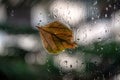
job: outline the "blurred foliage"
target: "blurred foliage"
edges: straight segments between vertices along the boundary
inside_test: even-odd
[[[1,2],[9,7],[30,7],[39,3],[46,3],[50,1],[53,1],[51,0],[47,1],[49,0],[19,0],[19,3],[13,6],[13,3],[11,3],[15,1],[9,0],[2,0]]]
[[[94,78],[95,78],[99,77],[100,78],[96,80],[103,80],[103,74],[105,78],[109,78],[110,76],[114,75],[118,72],[119,72],[118,66],[119,68],[120,66],[120,43],[112,42],[107,43],[101,42],[97,42],[99,43],[95,43],[93,44],[94,48],[89,48],[92,46],[86,46],[88,47],[82,46],[78,47],[78,50],[80,50],[84,52],[85,52],[86,55],[90,54],[93,55],[97,55],[101,57],[102,59],[103,57],[103,59],[100,65],[94,65],[98,62],[92,63],[88,61],[86,63],[86,71],[84,72],[89,73],[91,74],[88,74],[94,77],[91,79],[87,79],[88,80],[92,80]],[[111,73],[111,75],[108,74]],[[109,63],[110,62],[112,63]]]
[[[16,46],[17,47],[9,47],[6,49],[8,50],[3,52],[7,52],[9,55],[11,51],[12,53],[12,55],[2,56],[0,58],[0,72],[1,76],[0,79],[5,80],[44,80],[42,79],[46,80],[50,80],[52,79],[57,80],[61,80],[60,74],[58,73],[60,73],[58,69],[54,67],[51,56],[48,61],[45,65],[27,64],[25,61],[25,57],[26,53],[28,53],[31,51],[27,51],[20,48]],[[23,27],[11,25],[5,24],[1,24],[0,26],[0,30],[7,32],[9,34],[35,34],[37,33],[39,35],[37,30],[35,30],[31,28],[29,27],[31,26],[21,26]]]
[[[21,7],[25,6],[23,7],[33,5],[37,3],[43,1],[41,0],[21,0],[21,2],[16,6],[19,7],[17,6]],[[2,0],[2,3],[6,4],[8,6],[12,6],[12,3],[10,3],[10,0]]]
[[[33,30],[31,26],[31,29],[30,26],[28,26],[22,25],[22,26],[10,24],[0,24],[0,30],[2,30],[10,34],[33,34],[38,33],[38,31],[34,29]]]

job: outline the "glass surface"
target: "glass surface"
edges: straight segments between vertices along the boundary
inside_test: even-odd
[[[120,80],[120,0],[0,0],[0,80]],[[51,54],[43,47],[42,39],[36,26],[43,27],[49,23],[54,21],[58,21],[64,23],[68,28],[72,30],[74,37],[74,41],[78,46],[74,49],[66,49],[57,55]]]

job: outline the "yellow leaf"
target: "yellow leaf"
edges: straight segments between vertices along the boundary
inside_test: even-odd
[[[67,26],[62,23],[58,21],[53,21],[55,22],[50,23],[43,27],[39,27],[37,26],[40,32],[40,35],[44,46],[49,53],[57,54],[62,51],[69,48],[70,49],[71,48],[75,48],[76,47],[76,43],[74,42],[73,41],[73,35],[72,30],[70,30]]]

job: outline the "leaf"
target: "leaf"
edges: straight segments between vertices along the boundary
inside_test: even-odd
[[[39,27],[37,26],[40,32],[40,35],[44,46],[50,54],[51,53],[57,54],[62,51],[69,48],[75,48],[76,47],[76,43],[74,42],[73,41],[73,35],[72,30],[71,30],[66,26],[60,22],[59,21],[55,21],[51,23],[50,23],[47,25],[43,27]]]

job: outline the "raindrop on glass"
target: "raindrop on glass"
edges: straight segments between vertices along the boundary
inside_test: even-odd
[[[104,55],[102,54],[98,55],[101,57]]]
[[[90,18],[93,20],[94,20],[94,17]]]
[[[98,39],[100,40],[102,38],[99,37]]]
[[[56,9],[54,9],[53,12],[56,13],[59,11]]]
[[[67,64],[67,60],[65,60],[64,63]]]
[[[95,64],[97,64],[97,61],[94,61]]]
[[[10,14],[12,16],[14,16],[14,10],[12,10]]]
[[[85,63],[80,63],[83,64]]]
[[[39,25],[40,25],[40,23],[36,24]]]
[[[118,51],[118,48],[115,48],[116,51]]]
[[[98,15],[97,17],[99,20],[100,16],[100,15]]]
[[[76,63],[78,63],[78,60],[76,60]]]
[[[106,7],[106,11],[108,11],[108,7]]]
[[[70,65],[70,68],[72,68],[72,65]]]
[[[70,11],[68,11],[68,16],[70,13]]]
[[[51,72],[49,71],[51,70],[47,69],[48,72]]]
[[[97,49],[97,53],[99,50],[100,49]]]
[[[96,20],[94,23],[96,24]],[[90,29],[90,31],[91,31],[91,30]]]
[[[97,5],[98,2],[96,0],[93,4],[94,6]]]
[[[115,11],[116,7],[114,4],[114,9]]]
[[[112,7],[111,4],[107,5],[111,8]]]
[[[105,14],[105,18],[109,17],[107,16],[109,15]]]
[[[62,70],[61,72],[62,69],[62,67],[60,71],[59,69],[59,74],[62,75],[63,75]]]
[[[39,20],[39,22],[42,22],[42,20]]]
[[[96,80],[95,77],[94,80]]]
[[[78,37],[77,41],[81,40],[79,39]]]
[[[57,18],[57,15],[54,15],[54,18]]]
[[[101,78],[98,76],[97,79],[98,80]]]
[[[101,47],[101,50],[103,50],[103,47]]]
[[[105,30],[106,34],[108,31],[109,30]]]

